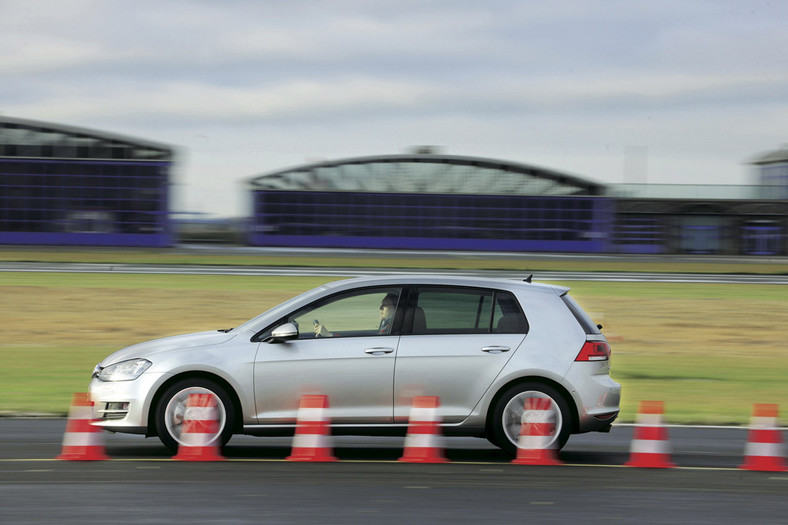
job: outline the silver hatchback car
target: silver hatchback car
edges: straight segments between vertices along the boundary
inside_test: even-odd
[[[90,388],[99,424],[109,431],[157,435],[167,447],[177,450],[188,394],[212,392],[218,398],[220,442],[226,443],[233,434],[290,435],[295,429],[300,396],[317,393],[328,396],[333,434],[380,435],[405,435],[413,397],[421,395],[438,396],[443,434],[484,437],[508,452],[515,455],[525,401],[531,397],[549,398],[556,418],[550,445],[560,449],[572,433],[608,430],[618,414],[621,386],[610,378],[610,348],[602,332],[568,294],[568,288],[516,280],[471,277],[402,275],[351,279],[329,283],[293,298],[233,329],[170,337],[134,345],[113,353],[96,366]]]

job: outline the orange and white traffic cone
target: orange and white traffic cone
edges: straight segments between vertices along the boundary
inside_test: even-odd
[[[220,461],[225,459],[220,452],[221,443],[219,433],[219,421],[216,396],[209,393],[194,393],[189,395],[184,415],[180,438],[182,443],[179,445],[177,454],[173,458],[174,460],[187,461]]]
[[[328,397],[324,395],[305,395],[301,397],[298,411],[296,432],[294,436],[291,454],[286,460],[291,461],[314,462],[328,462],[338,460],[332,454],[330,432],[330,422],[326,412],[328,408]]]
[[[409,420],[408,432],[405,440],[403,456],[398,461],[416,463],[444,463],[448,461],[443,455],[442,447],[439,442],[442,436],[439,428],[440,420],[437,411],[440,404],[438,396],[417,396],[413,398]]]
[[[87,393],[74,393],[63,441],[62,453],[55,459],[62,460],[105,460],[110,459],[105,453],[102,429],[97,426],[93,425],[93,408],[94,404]]]
[[[629,466],[647,468],[671,468],[675,467],[670,458],[670,446],[667,429],[662,425],[663,401],[641,401],[635,427],[633,439],[631,445],[631,453],[629,461],[624,465]]]
[[[786,465],[784,461],[784,451],[781,432],[777,427],[778,404],[755,404],[749,432],[748,441],[745,448],[745,462],[738,468],[747,470],[779,472],[786,471]]]
[[[556,413],[549,398],[539,398],[534,397],[526,399],[521,420],[521,428],[517,446],[517,456],[511,463],[523,465],[558,465],[563,464],[558,458],[555,446],[550,444],[555,429]]]

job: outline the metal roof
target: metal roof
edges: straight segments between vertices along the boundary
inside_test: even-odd
[[[531,165],[486,158],[437,154],[402,154],[350,158],[320,162],[260,175],[249,180],[249,185],[253,190],[284,191],[320,191],[394,193],[427,193],[549,195],[600,195],[604,193],[605,185],[572,175]]]
[[[760,165],[788,162],[788,145],[784,145],[780,149],[761,154],[753,158],[750,162],[751,164]]]
[[[36,158],[97,159],[151,161],[171,160],[173,149],[169,146],[145,140],[94,130],[38,121],[0,116],[0,158]]]

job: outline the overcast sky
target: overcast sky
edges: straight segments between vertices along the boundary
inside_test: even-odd
[[[788,2],[781,0],[520,0],[449,1],[417,0],[252,0],[198,1],[0,0],[0,111],[2,115],[85,127],[170,144],[178,149],[172,209],[241,217],[249,212],[244,182],[256,175],[319,160],[403,152],[416,145],[437,145],[447,154],[498,158],[550,168],[601,182],[698,183],[744,184],[753,182],[752,156],[788,143]]]

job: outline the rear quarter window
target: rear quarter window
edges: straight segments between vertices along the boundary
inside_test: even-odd
[[[599,328],[588,315],[579,305],[576,301],[567,294],[561,295],[561,297],[575,318],[581,326],[586,334],[602,334]]]

